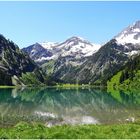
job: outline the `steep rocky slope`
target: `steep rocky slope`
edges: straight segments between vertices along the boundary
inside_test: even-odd
[[[30,59],[30,57],[19,49],[18,46],[11,41],[6,39],[3,35],[0,35],[0,85],[8,85],[23,84],[21,80],[18,78],[22,76],[22,73],[31,72],[32,72],[36,69],[38,69],[38,67],[34,62],[34,61]],[[24,84],[26,84],[25,82]]]

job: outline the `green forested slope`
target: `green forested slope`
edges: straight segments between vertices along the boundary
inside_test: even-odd
[[[136,57],[129,60],[129,61],[122,70],[116,73],[107,83],[108,87],[122,88],[122,89],[126,88],[124,89],[128,88],[132,88],[137,89],[135,88],[140,88],[140,56],[136,56]]]

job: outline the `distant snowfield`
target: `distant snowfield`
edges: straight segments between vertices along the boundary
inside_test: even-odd
[[[68,39],[64,42],[59,43],[49,42],[45,41],[47,42],[40,43],[41,46],[52,53],[53,55],[50,57],[42,57],[36,60],[36,61],[40,62],[45,60],[49,60],[53,59],[54,60],[58,58],[60,56],[64,57],[69,56],[71,56],[77,58],[87,57],[92,55],[92,54],[96,52],[100,49],[101,45],[97,44],[89,43],[91,42],[87,41],[84,39],[80,37],[72,37]]]
[[[118,44],[120,44],[124,45],[130,43],[135,45],[136,44],[140,44],[140,21],[136,21],[138,22],[132,23],[134,24],[130,26],[125,29],[119,34],[117,35],[115,39],[116,39]]]
[[[137,38],[138,33],[134,33],[136,32],[130,34],[126,35],[128,34],[123,34],[116,38],[117,42],[120,44],[124,45],[129,43],[136,44],[140,44],[140,34]]]

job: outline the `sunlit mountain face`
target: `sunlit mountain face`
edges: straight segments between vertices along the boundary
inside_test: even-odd
[[[128,61],[133,57],[139,55],[140,45],[140,41],[139,37],[140,33],[140,20],[131,25],[126,28],[121,32],[109,41],[101,46],[102,45],[97,45],[90,42],[80,37],[72,37],[61,43],[44,42],[39,44],[37,43],[28,47],[23,49],[23,51],[27,52],[34,61],[40,65],[43,70],[46,74],[51,75],[52,79],[55,79],[60,82],[67,83],[91,84],[100,85],[106,85],[108,80],[118,71],[123,68]]]
[[[61,43],[46,42],[40,43],[36,43],[26,48],[23,48],[23,51],[27,52],[34,61],[41,64],[49,60],[55,60],[59,58],[60,57],[72,57],[76,59],[79,59],[85,57],[90,56],[97,51],[102,46],[94,44],[93,44],[86,40],[80,37],[72,37]]]

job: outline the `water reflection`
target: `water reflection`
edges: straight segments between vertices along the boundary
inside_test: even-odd
[[[136,92],[132,92],[112,91],[106,92],[101,90],[89,89],[74,89],[40,88],[23,88],[21,89],[0,89],[0,107],[1,125],[10,124],[16,123],[21,120],[30,121],[40,121],[45,123],[49,126],[56,124],[62,124],[66,123],[71,124],[82,124],[111,123],[119,123],[127,121],[135,120],[140,118],[140,93],[135,91]]]

